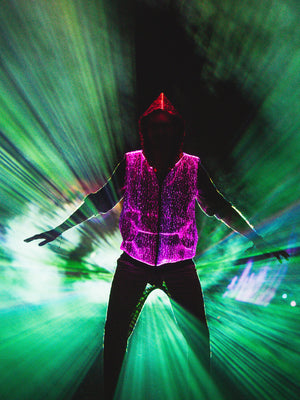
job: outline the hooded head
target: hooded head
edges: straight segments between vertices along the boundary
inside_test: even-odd
[[[159,96],[141,116],[139,122],[139,131],[143,152],[150,164],[155,164],[154,159],[159,153],[168,159],[168,163],[171,167],[182,155],[182,150],[184,135],[184,121],[180,115],[172,104],[162,92]]]

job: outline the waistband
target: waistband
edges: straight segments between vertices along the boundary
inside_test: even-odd
[[[183,260],[177,262],[171,263],[162,264],[158,266],[153,266],[149,264],[147,264],[135,259],[129,255],[125,252],[123,252],[120,257],[118,261],[119,261],[131,264],[135,266],[140,267],[147,270],[162,269],[166,270],[169,269],[175,270],[189,265],[195,266],[193,259],[189,259]]]

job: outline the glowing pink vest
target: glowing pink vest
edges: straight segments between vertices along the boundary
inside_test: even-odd
[[[149,164],[142,151],[143,150],[131,152],[126,154],[125,190],[123,208],[120,218],[120,229],[123,239],[121,249],[135,259],[154,266],[193,258],[195,254],[198,236],[195,219],[195,202],[197,195],[197,174],[199,158],[185,153],[168,174],[160,188],[154,169]]]

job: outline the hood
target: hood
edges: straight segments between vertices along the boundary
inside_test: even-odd
[[[158,96],[158,97],[148,108],[142,115],[140,118],[140,120],[152,113],[152,112],[160,110],[165,111],[174,116],[179,116],[180,118],[180,115],[173,105],[172,104],[168,99],[163,92]]]
[[[144,153],[148,160],[152,159],[151,154],[151,148],[147,147],[146,130],[146,126],[148,117],[154,112],[158,111],[162,111],[166,112],[171,115],[174,121],[174,126],[176,126],[176,133],[174,139],[170,145],[170,150],[173,154],[172,158],[177,159],[182,156],[182,151],[184,135],[184,123],[183,119],[176,109],[163,92],[152,103],[148,108],[141,116],[139,120],[139,131],[142,148]]]

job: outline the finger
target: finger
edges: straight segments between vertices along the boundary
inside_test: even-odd
[[[289,258],[289,254],[287,252],[283,251],[278,251],[280,252],[275,253],[276,258],[281,262],[279,263],[282,263],[282,259],[288,260]]]
[[[283,259],[283,258],[287,260],[289,259],[289,254],[285,251],[279,251],[276,253],[278,257]]]
[[[45,236],[40,239],[44,239],[43,241],[39,243],[39,246],[42,246],[52,241],[53,239],[49,237],[45,237]]]
[[[41,234],[37,234],[33,236],[28,238],[24,239],[24,242],[30,242],[32,241],[40,238]]]
[[[290,256],[289,255],[286,251],[283,251],[282,254],[285,259],[288,260]]]

